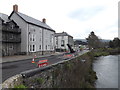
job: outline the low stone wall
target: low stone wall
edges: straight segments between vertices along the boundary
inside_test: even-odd
[[[11,77],[2,83],[2,88],[14,88],[14,87],[19,85],[23,83],[23,78],[21,74],[18,74],[16,75],[12,77]]]

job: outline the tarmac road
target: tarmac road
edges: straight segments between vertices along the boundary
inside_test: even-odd
[[[32,59],[27,59],[25,60],[16,61],[12,62],[8,62],[2,63],[2,82],[3,82],[10,77],[11,77],[17,74],[20,74],[21,72],[33,69],[38,68],[37,65],[37,64],[30,63],[32,62]],[[47,59],[48,61],[48,65],[56,63],[60,61],[63,61],[64,59],[63,54],[59,55],[61,54],[57,55],[53,55],[45,57],[42,57],[38,59],[35,59],[35,62],[39,62],[37,61]],[[80,52],[79,55],[83,55],[81,54],[88,52],[88,50],[86,51],[87,50]]]
[[[3,82],[10,77],[20,73],[21,72],[32,69],[38,68],[37,65],[38,64],[35,64],[31,63],[32,59],[26,59],[28,60],[23,60],[11,62],[2,63],[2,82]],[[35,62],[38,62],[40,60],[48,59],[48,63],[49,65],[55,63],[56,63],[63,60],[62,57],[63,59],[63,55],[51,55],[53,56],[44,57],[37,59],[35,59]]]

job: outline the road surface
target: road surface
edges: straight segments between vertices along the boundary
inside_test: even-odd
[[[2,63],[2,82],[3,82],[10,77],[20,73],[24,71],[26,71],[32,69],[38,68],[36,64],[31,63],[32,60],[31,59],[27,59],[25,60],[12,62]],[[48,63],[49,65],[55,63],[59,62],[60,61],[64,60],[63,57],[63,55],[51,55],[53,56],[44,57],[37,59],[34,60],[37,62],[40,60],[48,59]],[[83,51],[82,53],[81,51],[81,54],[86,52],[87,51]]]

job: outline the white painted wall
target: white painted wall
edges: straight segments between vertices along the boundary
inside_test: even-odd
[[[42,51],[42,28],[31,24],[29,24],[29,43],[28,42],[29,48],[29,52],[33,52],[31,51],[30,50],[30,45],[35,45],[35,52],[40,51]],[[33,40],[31,41],[30,39],[33,39],[33,34],[34,36],[35,41],[34,39],[34,42]],[[41,45],[41,50],[40,48]]]
[[[35,47],[35,52],[42,51],[53,51],[54,49],[54,36],[53,38],[54,32],[46,29],[41,28],[41,27],[30,24],[29,25],[29,50],[31,53],[30,49],[30,45],[35,45],[36,49]],[[30,36],[31,38],[33,34],[35,37],[35,41],[30,41]]]
[[[43,29],[43,44],[44,48],[43,46],[43,51],[54,51],[55,44],[53,43],[55,43],[54,39],[55,41],[54,36],[54,34],[55,32],[45,29]]]
[[[56,50],[58,47],[58,49],[62,48],[63,49],[67,49],[68,51],[68,47],[67,44],[69,44],[73,46],[74,46],[73,38],[69,36],[58,36],[56,37],[55,38],[55,42]],[[64,46],[61,46],[62,42],[60,41],[64,40]],[[56,43],[57,41],[58,39],[58,44]]]

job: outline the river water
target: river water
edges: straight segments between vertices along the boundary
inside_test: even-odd
[[[118,86],[118,64],[118,62],[120,66],[120,57],[119,59],[120,55],[110,55],[108,56],[102,56],[98,58],[97,57],[97,61],[96,59],[93,64],[93,68],[96,73],[98,78],[95,83],[96,88],[119,88],[117,87],[120,86],[119,84]]]

